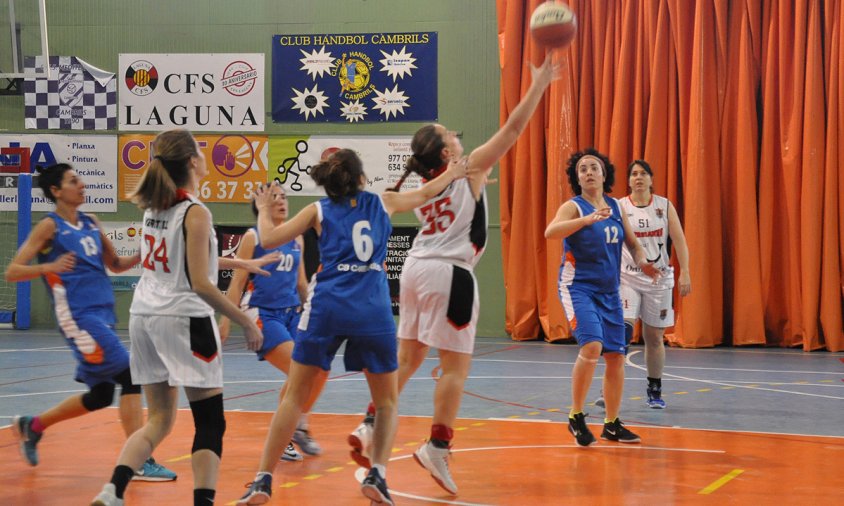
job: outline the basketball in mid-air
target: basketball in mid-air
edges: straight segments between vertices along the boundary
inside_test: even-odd
[[[577,32],[577,24],[575,15],[567,5],[561,2],[553,1],[548,1],[539,5],[532,14],[530,20],[530,30],[533,37],[541,45],[551,48],[562,48],[570,44]]]

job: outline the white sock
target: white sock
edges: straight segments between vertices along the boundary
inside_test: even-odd
[[[372,468],[378,470],[379,473],[382,478],[382,479],[386,479],[386,466],[381,464],[374,464],[373,463]]]
[[[265,475],[270,476],[271,479],[272,477],[272,473],[266,472],[257,472],[256,475],[255,481],[259,481],[261,478],[261,477]]]

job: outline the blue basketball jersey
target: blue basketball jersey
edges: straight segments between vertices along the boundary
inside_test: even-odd
[[[78,223],[70,224],[53,211],[47,215],[56,223],[56,231],[50,246],[38,254],[39,263],[50,263],[69,251],[75,253],[76,265],[72,271],[59,274],[49,274],[44,277],[57,312],[67,309],[75,316],[89,309],[114,309],[114,297],[112,287],[102,261],[102,243],[100,230],[92,218],[83,213],[78,213]],[[60,289],[64,289],[61,299],[57,298]]]
[[[250,275],[249,283],[242,304],[251,307],[258,307],[268,309],[279,309],[301,305],[300,298],[297,290],[298,272],[302,251],[300,245],[294,240],[275,248],[265,249],[261,247],[257,229],[253,228],[249,230],[255,234],[256,240],[253,258],[259,258],[269,253],[278,252],[282,255],[280,261],[263,267],[266,271],[270,272],[270,276]]]
[[[354,197],[335,202],[327,198],[321,200],[316,203],[322,230],[318,240],[322,267],[312,280],[309,299],[301,318],[299,329],[314,334],[327,336],[340,335],[370,335],[395,333],[395,323],[392,313],[388,286],[384,265],[387,249],[387,244],[392,228],[390,219],[379,196],[368,192],[360,192]]]
[[[564,254],[560,272],[560,284],[565,286],[574,284],[597,292],[610,293],[619,291],[621,254],[625,236],[622,218],[618,202],[612,197],[605,195],[604,197],[609,204],[612,211],[610,218],[582,228],[564,239]],[[578,207],[582,217],[594,212],[595,208],[581,196],[576,196],[572,200]]]

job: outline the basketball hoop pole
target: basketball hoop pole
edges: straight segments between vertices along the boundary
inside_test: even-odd
[[[19,161],[17,166],[6,165],[1,172],[13,171],[18,173],[18,195],[17,248],[21,246],[26,239],[31,229],[31,215],[32,175],[30,171],[30,149],[23,147],[0,148],[0,155],[6,155],[17,156]],[[31,281],[17,282],[16,290],[15,327],[19,329],[29,329],[31,320],[30,309]]]

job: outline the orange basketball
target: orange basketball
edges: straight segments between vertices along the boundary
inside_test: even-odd
[[[536,8],[530,18],[530,28],[532,36],[538,43],[551,48],[562,48],[571,43],[577,32],[577,24],[575,15],[566,4],[553,1],[547,1]]]

